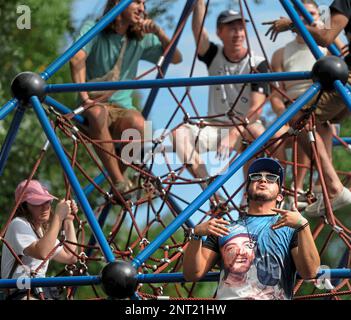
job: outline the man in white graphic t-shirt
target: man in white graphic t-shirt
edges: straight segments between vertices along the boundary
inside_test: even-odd
[[[204,117],[203,126],[187,123],[177,129],[173,133],[174,146],[181,161],[189,165],[188,168],[193,177],[205,179],[209,177],[205,162],[201,159],[200,154],[210,151],[216,151],[219,159],[227,159],[235,149],[238,152],[242,151],[242,141],[252,141],[264,132],[264,128],[259,120],[261,111],[255,112],[265,101],[268,90],[267,84],[257,83],[253,84],[237,84],[217,85],[209,86],[208,117]],[[208,33],[205,28],[201,29],[205,13],[204,0],[199,0],[195,6],[192,27],[196,42],[200,35],[198,54],[199,60],[205,63],[210,76],[249,74],[255,69],[261,73],[267,72],[267,64],[264,58],[256,56],[248,51],[245,45],[246,39],[244,22],[241,14],[232,10],[223,11],[217,18],[217,34],[222,43],[216,44],[210,41]],[[249,125],[245,125],[247,118],[251,114]],[[202,180],[201,187],[206,188],[206,181]]]

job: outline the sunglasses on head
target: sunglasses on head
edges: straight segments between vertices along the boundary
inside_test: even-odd
[[[249,174],[249,179],[252,181],[259,181],[263,179],[264,178],[267,182],[271,183],[275,183],[279,181],[280,176],[275,174],[269,173],[253,173]]]

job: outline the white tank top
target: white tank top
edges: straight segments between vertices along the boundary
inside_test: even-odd
[[[283,62],[283,68],[285,72],[293,72],[308,71],[312,70],[316,60],[307,45],[305,43],[299,44],[296,39],[286,45],[284,49]],[[293,99],[297,98],[307,90],[312,84],[312,80],[298,80],[294,81],[285,81],[286,92],[289,97]],[[327,53],[327,49],[320,47],[321,51],[325,54]]]
[[[208,113],[209,116],[222,114],[226,114],[231,108],[237,99],[238,96],[241,91],[243,84],[230,84],[228,85],[216,85],[210,86],[209,94]],[[218,49],[217,53],[208,70],[210,76],[238,75],[243,74],[250,74],[249,54],[244,59],[237,63],[230,62],[223,54],[223,46],[217,45]],[[251,85],[247,84],[234,110],[237,115],[244,118],[246,117],[251,103]],[[252,54],[253,61],[256,67],[264,60],[264,58],[255,56]],[[214,121],[219,121],[228,122],[229,118],[226,116],[214,119]]]

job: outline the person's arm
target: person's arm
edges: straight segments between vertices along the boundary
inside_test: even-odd
[[[77,52],[77,53],[70,61],[71,76],[73,81],[76,83],[85,83],[86,81],[86,65],[87,53],[83,50],[81,50]],[[84,104],[91,102],[93,101],[89,99],[89,95],[88,92],[80,92],[79,94]]]
[[[37,259],[43,260],[47,258],[47,257],[56,245],[56,241],[63,222],[64,220],[70,212],[70,201],[61,200],[56,207],[54,215],[51,222],[48,230],[40,240],[36,241],[26,248],[23,251],[26,256],[30,256]]]
[[[334,12],[331,14],[330,25],[326,28],[321,29],[314,25],[307,25],[306,27],[312,35],[316,41],[318,45],[325,47],[330,46],[334,42],[337,37],[347,25],[349,20],[346,16],[338,12]],[[270,35],[271,40],[274,41],[276,40],[279,33],[287,31],[292,30],[293,26],[292,21],[287,18],[281,18],[281,19],[264,23],[264,25],[271,25],[266,34],[267,36]]]
[[[215,264],[218,258],[218,253],[212,250],[202,247],[202,240],[191,240],[184,254],[183,267],[183,272],[184,276],[187,281],[195,282],[199,280],[208,273]]]
[[[197,42],[200,34],[201,32],[201,38],[199,42],[199,50],[198,52],[199,56],[204,56],[209,49],[210,45],[209,36],[207,31],[205,28],[201,29],[201,27],[203,23],[204,18],[206,9],[205,7],[204,0],[198,0],[196,3],[193,14],[192,24],[192,28],[195,40]]]
[[[318,270],[320,266],[320,259],[319,254],[314,241],[307,219],[302,216],[298,211],[291,211],[279,209],[271,209],[281,215],[281,219],[274,225],[272,227],[273,230],[287,226],[292,228],[297,229],[297,234],[298,240],[297,247],[293,248],[291,252],[297,271],[303,279],[312,279],[316,277]]]
[[[334,42],[334,43],[337,47],[342,54],[345,50],[345,47],[348,47],[341,39],[340,37],[337,37]]]
[[[203,276],[207,274],[215,264],[220,254],[216,252],[207,248],[203,247],[202,240],[194,240],[193,238],[190,242],[184,254],[183,265],[183,273],[186,280],[194,282],[200,280]],[[227,227],[224,227],[230,223],[222,219],[213,219],[209,221],[196,226],[194,229],[194,233],[199,236],[207,236],[211,235],[218,236],[223,236],[228,235]]]
[[[163,29],[159,26],[152,20],[151,19],[147,19],[142,22],[143,29],[145,33],[152,33],[156,35],[160,41],[163,49],[165,50],[168,46],[170,42],[170,40]],[[178,64],[182,62],[182,56],[179,50],[177,49],[176,49],[172,59],[172,63],[174,64]]]
[[[250,119],[250,123],[253,123],[259,119],[262,113],[262,108],[257,112],[256,110],[265,103],[266,99],[266,95],[262,93],[253,91],[251,94],[251,104],[248,110],[248,115],[251,115]]]
[[[277,90],[273,89],[271,97],[271,102],[272,108],[275,113],[278,117],[284,113],[286,108],[283,100],[282,96]],[[272,65],[273,72],[284,72],[283,63],[284,52],[284,48],[280,48],[273,54],[272,61],[271,65]],[[284,90],[284,84],[282,81],[280,84],[280,89]]]

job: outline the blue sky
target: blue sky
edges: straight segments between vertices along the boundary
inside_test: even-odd
[[[263,4],[257,5],[253,0],[249,0],[248,3],[253,14],[255,22],[259,30],[260,36],[269,59],[274,51],[293,39],[292,33],[285,33],[279,37],[276,43],[271,42],[268,38],[264,36],[267,27],[261,25],[262,22],[273,20],[281,16],[286,16],[278,0],[265,0]],[[195,50],[195,45],[191,29],[191,24],[189,19],[179,44],[179,48],[183,55],[183,64],[170,67],[167,74],[167,78],[178,77],[188,77]],[[153,122],[153,126],[154,130],[164,127],[168,121],[170,114],[176,109],[176,104],[170,95],[167,89],[161,89],[152,111],[150,118]],[[72,12],[72,17],[77,27],[89,15],[94,14],[99,15],[103,7],[105,2],[100,0],[76,0]],[[211,2],[211,13],[208,17],[206,23],[206,28],[210,35],[211,40],[215,42],[220,42],[216,35],[215,25],[216,17],[221,10],[228,8],[228,1],[217,0]],[[206,115],[207,104],[208,87],[194,87],[191,91],[194,102],[201,115]],[[174,188],[178,192],[190,201],[200,192],[200,188],[194,187],[183,186]],[[249,37],[251,46],[256,54],[262,54],[252,28],[249,23]],[[243,179],[241,171],[240,171],[225,184],[231,192]],[[181,13],[181,9],[173,10],[184,6],[186,0],[174,0],[174,6],[169,9],[176,14],[176,22]],[[194,76],[207,76],[207,71],[205,67],[201,62],[197,61]],[[139,70],[139,74],[153,66],[146,63],[140,63]],[[179,112],[177,117],[176,117],[171,128],[182,122],[182,116]],[[147,99],[148,90],[140,91],[143,103]],[[178,98],[182,97],[185,88],[174,90]],[[328,5],[332,1],[320,1],[319,4],[324,4]],[[173,30],[166,29],[167,34],[171,37]],[[155,77],[154,73],[144,79],[151,79]],[[185,109],[190,110],[190,104],[185,103]],[[240,202],[241,194],[235,199]],[[268,104],[265,109],[266,114],[269,110]],[[232,9],[237,9],[232,0],[233,5]],[[160,168],[157,174],[161,174],[162,169]]]

